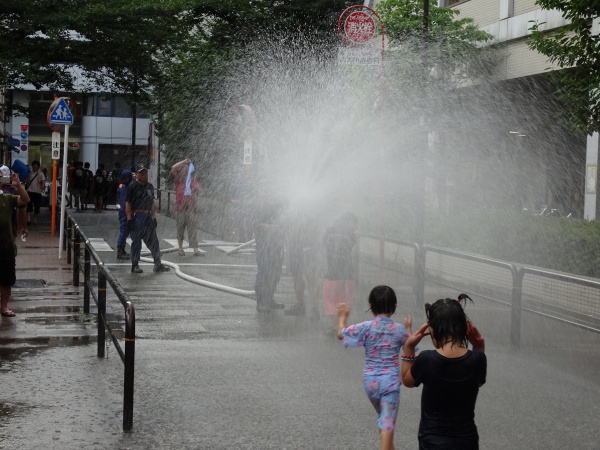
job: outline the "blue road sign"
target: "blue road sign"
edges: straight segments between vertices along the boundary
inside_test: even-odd
[[[64,98],[60,98],[58,103],[55,107],[50,115],[50,120],[49,120],[51,124],[59,124],[72,125],[74,120],[73,115],[70,110]]]

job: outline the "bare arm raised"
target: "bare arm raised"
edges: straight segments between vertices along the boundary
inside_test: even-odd
[[[429,325],[427,321],[414,333],[407,340],[404,345],[404,356],[411,358],[415,358],[416,347],[424,337],[430,335],[430,332],[427,332]],[[401,368],[402,384],[407,387],[414,387],[414,380],[410,371],[414,362],[414,359],[403,359]]]

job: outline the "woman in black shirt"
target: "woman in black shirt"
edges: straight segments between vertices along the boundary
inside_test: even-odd
[[[474,410],[479,388],[485,383],[487,366],[484,339],[467,318],[460,301],[472,300],[465,294],[461,294],[458,299],[440,299],[432,305],[426,304],[427,321],[407,341],[404,346],[405,353],[402,357],[402,382],[407,387],[417,387],[423,383],[421,403],[421,417],[419,429],[419,449],[477,450],[479,439],[474,419]],[[415,348],[422,338],[430,335],[436,350],[423,351],[415,357]],[[472,344],[474,350],[468,350],[468,342]]]

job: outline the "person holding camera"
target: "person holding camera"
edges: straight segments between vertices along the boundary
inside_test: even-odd
[[[12,287],[16,281],[16,263],[17,247],[15,242],[16,234],[15,211],[20,206],[26,205],[30,202],[30,198],[26,190],[20,182],[18,174],[14,173],[10,174],[10,185],[16,190],[17,194],[4,193],[4,189],[9,184],[5,173],[4,166],[2,172],[2,179],[0,183],[0,263],[2,269],[0,272],[0,315],[4,317],[13,317],[17,314],[8,309],[8,303],[11,295]]]

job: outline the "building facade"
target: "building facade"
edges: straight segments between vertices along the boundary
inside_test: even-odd
[[[52,131],[47,122],[48,111],[55,97],[68,97],[75,100],[74,122],[69,131],[68,163],[78,160],[90,163],[90,170],[95,171],[101,163],[109,172],[118,161],[122,168],[132,167],[138,162],[151,163],[154,157],[154,148],[155,144],[150,117],[143,111],[137,111],[135,119],[130,107],[122,96],[99,93],[62,93],[54,94],[48,91],[39,91],[32,89],[16,89],[5,91],[6,114],[2,123],[4,140],[2,160],[7,164],[11,164],[16,160],[20,160],[29,166],[34,159],[40,161],[43,168],[51,169],[53,162],[51,156]],[[63,155],[64,133],[61,133],[61,160]],[[25,108],[29,111],[26,115],[18,112]],[[7,145],[17,139],[20,145]]]

